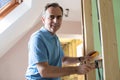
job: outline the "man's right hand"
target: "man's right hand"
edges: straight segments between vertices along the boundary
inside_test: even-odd
[[[95,69],[95,65],[88,63],[84,64],[83,64],[79,66],[78,67],[78,73],[76,74],[85,74],[89,72],[94,69]]]

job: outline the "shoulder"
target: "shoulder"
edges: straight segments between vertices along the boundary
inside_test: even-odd
[[[30,39],[31,38],[41,38],[41,31],[39,30],[35,32],[31,35]]]
[[[30,37],[29,42],[41,42],[43,39],[41,35],[41,33],[39,29],[38,31],[34,32]]]

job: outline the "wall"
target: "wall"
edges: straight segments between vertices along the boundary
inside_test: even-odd
[[[99,51],[101,54],[101,49],[100,40],[99,27],[98,23],[98,19],[97,15],[98,17],[97,13],[96,2],[95,0],[92,0],[92,8],[93,12],[92,10],[93,20],[93,24],[94,38],[94,42],[95,40],[94,45],[95,43],[94,47],[95,45],[95,50]],[[120,1],[120,0],[113,0],[113,4],[114,14],[115,23],[116,29],[116,33],[117,41],[118,49],[118,53],[119,57],[118,55],[119,59],[119,67],[120,65],[120,41],[119,43],[120,39],[120,36],[119,38],[120,33],[119,29],[120,31],[120,3],[119,5]],[[97,74],[97,79],[95,80],[98,80],[99,79]],[[102,74],[102,69],[101,71],[101,76]]]
[[[119,29],[120,31],[120,3],[119,5],[120,1],[120,0],[113,0],[113,4],[114,14],[115,23],[116,29],[116,33],[118,48],[119,62],[119,67],[120,65],[120,41],[119,43],[120,40],[120,36],[119,38],[120,33]],[[97,16],[96,7],[96,3],[95,5],[96,1],[94,0],[92,0],[93,5],[92,9],[93,7],[93,25],[94,29],[93,27],[94,31],[94,33],[95,39],[94,37],[95,43],[95,49],[99,51],[100,53],[101,51],[100,43],[99,30],[97,20]]]
[[[115,23],[116,29],[116,33],[118,48],[119,62],[119,67],[120,65],[120,41],[119,43],[120,40],[120,36],[119,38],[120,33],[119,29],[120,31],[120,3],[119,5],[120,1],[120,0],[113,0],[113,4],[114,14]],[[100,53],[101,51],[100,42],[99,31],[97,19],[98,18],[97,15],[96,6],[96,2],[97,1],[93,0],[92,1],[93,6],[92,4],[93,12],[92,10],[93,14],[93,26],[94,32],[94,36],[95,46],[94,44],[96,51],[97,49]]]
[[[119,32],[120,28],[120,0],[113,0],[113,4],[114,14],[115,24],[116,28],[116,32],[117,40],[118,48],[119,62],[119,68],[120,66],[120,41],[119,43],[120,39],[120,30]]]
[[[13,47],[1,58],[0,59],[0,80],[25,80],[25,76],[24,78],[25,74],[24,76],[27,67],[27,63],[28,65],[27,60],[28,60],[27,55],[28,51],[27,50],[27,44],[29,37],[32,32],[36,30],[36,28],[33,29],[26,35],[21,39],[21,40],[17,42],[18,43],[13,46],[15,47]]]
[[[80,27],[81,23],[80,22],[76,22],[68,21],[70,22],[65,21],[61,22],[63,23],[61,28],[60,29],[57,33],[60,34],[82,34],[82,28]]]
[[[28,53],[27,46],[30,35],[35,31],[40,28],[41,24],[38,25],[32,29],[20,40],[14,45],[15,46],[11,48],[4,56],[0,58],[0,80],[25,80],[25,74],[28,62],[28,58],[27,55]],[[74,22],[65,22],[64,20],[64,22],[61,29],[64,31],[59,31],[59,35],[60,34],[62,33],[63,35],[66,30],[66,34],[70,34],[70,32],[75,35],[76,34],[80,34],[80,25],[78,21],[78,23]],[[74,25],[71,24],[73,23]],[[65,28],[67,29],[64,29]]]

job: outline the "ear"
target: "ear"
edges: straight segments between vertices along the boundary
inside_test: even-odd
[[[45,23],[45,17],[43,15],[41,19],[43,24]]]

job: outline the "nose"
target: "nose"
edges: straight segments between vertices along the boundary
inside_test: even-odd
[[[58,23],[58,18],[56,17],[53,19],[54,23]]]

